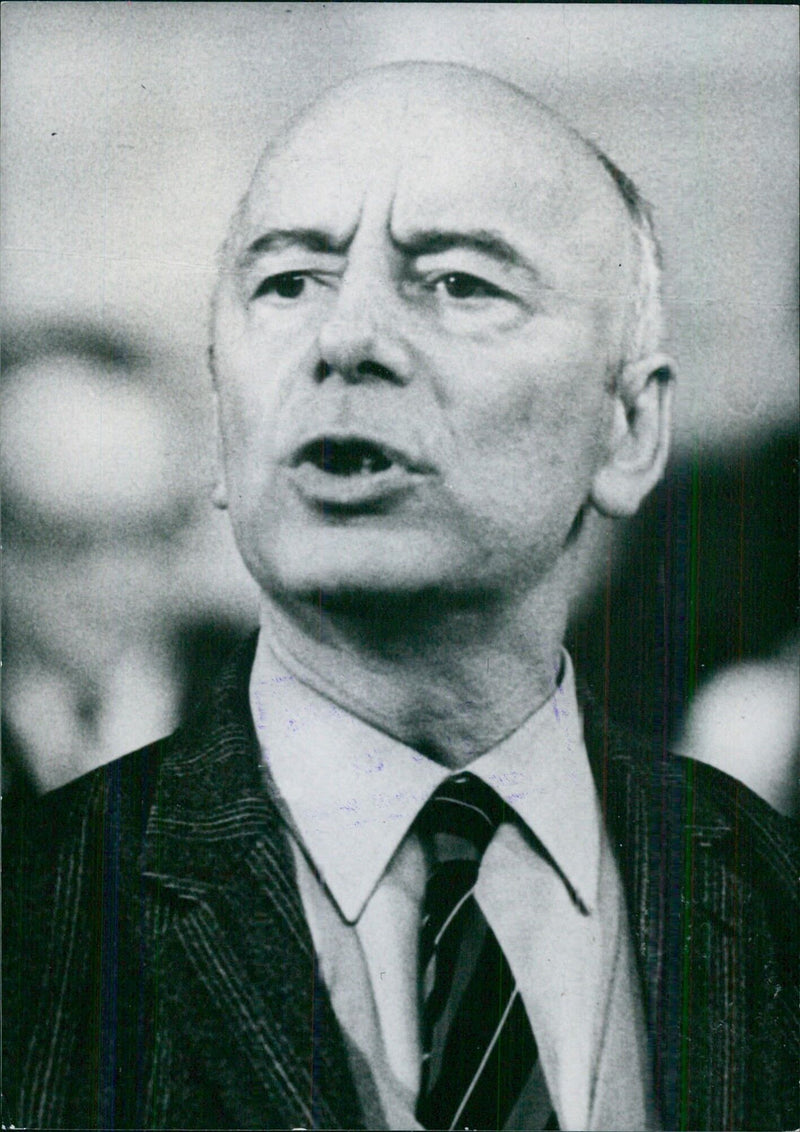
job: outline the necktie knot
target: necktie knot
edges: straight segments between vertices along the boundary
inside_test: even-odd
[[[506,807],[495,791],[478,777],[469,772],[461,772],[445,780],[428,801],[419,817],[419,832],[433,847],[437,861],[447,860],[459,857],[479,862],[498,827],[504,819]]]

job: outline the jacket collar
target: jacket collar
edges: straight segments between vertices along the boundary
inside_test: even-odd
[[[664,1128],[741,1127],[748,1100],[743,1076],[732,1078],[724,1088],[711,1066],[743,1066],[750,1056],[746,1026],[730,1022],[749,992],[744,980],[751,967],[743,950],[742,911],[748,897],[744,880],[733,864],[742,847],[742,830],[736,818],[744,811],[738,784],[710,767],[674,755],[657,739],[651,747],[610,724],[588,695],[584,697],[586,739],[604,818],[617,855],[627,899],[629,924],[639,963],[651,1053],[656,1101]],[[731,983],[731,969],[736,968],[738,982]]]
[[[280,819],[263,791],[258,769],[258,747],[247,702],[247,682],[255,648],[255,636],[240,647],[222,671],[203,706],[188,725],[163,742],[157,787],[148,822],[144,865],[145,873],[169,888],[190,895],[224,882],[260,836],[276,837]]]
[[[294,877],[290,851],[277,810],[265,792],[259,774],[259,754],[247,701],[247,684],[255,646],[254,639],[242,647],[221,675],[198,719],[164,743],[147,826],[144,854],[144,878],[157,888],[159,901],[169,909],[170,930],[162,945],[165,993],[178,996],[174,1013],[180,1043],[193,1051],[229,1112],[231,1126],[276,1127],[362,1127],[362,1119],[349,1069],[345,1044],[322,983]]]

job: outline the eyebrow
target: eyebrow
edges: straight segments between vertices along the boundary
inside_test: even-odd
[[[503,265],[523,269],[537,279],[541,278],[539,270],[509,242],[497,232],[487,229],[453,230],[426,229],[411,232],[403,241],[390,234],[391,243],[403,254],[412,258],[443,253],[455,249],[469,249],[488,256]],[[270,229],[255,239],[237,258],[237,267],[247,267],[262,254],[297,246],[316,254],[342,255],[346,253],[353,239],[353,234],[337,239],[332,234],[321,229],[307,228]]]
[[[521,268],[539,280],[541,272],[510,243],[503,237],[493,230],[482,229],[447,231],[432,229],[411,232],[403,241],[392,237],[393,244],[403,253],[414,258],[429,255],[439,254],[450,250],[466,248],[484,254],[506,266]]]
[[[273,251],[278,251],[293,247],[300,247],[317,254],[344,254],[352,240],[352,235],[338,240],[328,232],[320,229],[305,228],[295,229],[272,229],[263,233],[244,250],[237,259],[237,266],[245,267],[252,263],[258,256]]]

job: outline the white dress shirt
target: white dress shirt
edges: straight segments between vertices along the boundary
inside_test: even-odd
[[[374,1127],[417,1129],[413,1113],[419,1081],[420,1051],[417,1012],[417,933],[426,877],[422,846],[410,828],[424,803],[451,771],[355,716],[292,674],[293,662],[261,632],[250,684],[251,709],[264,758],[267,781],[287,820],[301,898],[334,1011],[347,1038],[355,1079],[366,1115]],[[551,698],[506,739],[469,764],[469,770],[491,786],[524,823],[506,822],[498,829],[482,861],[474,895],[504,950],[532,1024],[553,1103],[562,1129],[655,1129],[639,989],[620,880],[606,837],[583,738],[571,664],[565,653],[562,680]],[[524,1127],[524,1098],[506,1127]]]

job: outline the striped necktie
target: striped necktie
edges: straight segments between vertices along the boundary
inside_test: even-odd
[[[415,1117],[427,1129],[502,1129],[525,1088],[526,1128],[558,1128],[528,1017],[503,951],[473,896],[481,858],[504,815],[505,804],[490,787],[470,773],[459,773],[444,782],[420,814],[417,829],[433,858],[424,896],[419,944],[420,1006],[422,1049],[421,1083]]]

